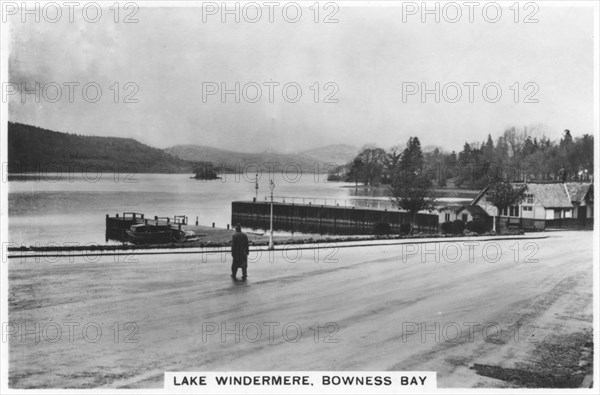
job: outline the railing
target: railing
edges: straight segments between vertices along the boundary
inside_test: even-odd
[[[172,218],[168,217],[162,217],[154,216],[154,218],[145,218],[145,215],[141,213],[131,212],[124,212],[122,216],[117,213],[114,217],[110,217],[107,213],[106,220],[107,228],[122,228],[129,229],[131,224],[137,224],[141,223],[157,225],[162,222],[167,224],[182,225],[188,225],[188,217],[184,215],[176,215]]]
[[[175,214],[173,223],[178,224],[187,225],[188,223],[188,217],[184,215],[176,215]]]
[[[279,203],[316,205],[331,206],[364,208],[387,209],[398,209],[388,198],[383,198],[379,199],[366,197],[354,197],[350,199],[323,198],[309,197],[285,196],[273,196],[273,201]],[[263,200],[266,202],[271,202],[271,197],[266,195]]]
[[[154,221],[157,225],[161,222],[166,222],[167,225],[171,224],[176,225],[187,225],[187,216],[179,215],[177,215],[173,217],[175,218],[165,217],[160,217],[156,216],[154,217]]]
[[[129,212],[124,212],[123,215],[123,219],[134,219],[132,220],[140,219],[144,220],[144,215],[143,213]],[[116,214],[117,219],[118,218],[118,214]]]

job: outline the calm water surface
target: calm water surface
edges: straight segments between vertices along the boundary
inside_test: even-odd
[[[28,245],[56,243],[63,245],[70,243],[105,243],[105,216],[133,212],[143,213],[150,218],[154,216],[169,217],[176,215],[186,215],[192,225],[198,216],[199,225],[210,226],[214,221],[217,227],[226,227],[230,222],[232,200],[251,200],[255,195],[254,174],[239,175],[227,174],[220,180],[204,181],[192,179],[188,174],[140,174],[127,178],[108,174],[94,179],[80,177],[42,177],[32,176],[9,181],[9,242]],[[292,174],[287,177],[277,172],[274,176],[276,200],[290,202],[303,203],[302,198],[316,198],[316,204],[336,204],[366,207],[391,208],[388,197],[366,196],[363,188],[355,189],[352,183],[326,182],[326,175],[302,174]],[[270,194],[268,174],[263,174],[259,180],[258,200],[263,200]],[[447,202],[465,200],[446,198]]]
[[[215,222],[217,227],[224,227],[231,222],[231,202],[237,200],[251,200],[255,194],[254,175],[225,175],[223,180],[203,181],[191,179],[188,174],[138,174],[131,179],[115,178],[111,175],[101,177],[95,183],[80,177],[69,178],[65,177],[48,178],[32,177],[22,180],[9,181],[9,242],[28,245],[54,243],[105,243],[105,215],[127,212],[140,212],[149,217],[162,216],[187,215],[190,223],[194,223],[197,215],[200,225],[209,225]],[[340,199],[349,199],[351,191],[340,183],[327,183],[324,176],[317,177],[313,174],[293,175],[285,179],[282,174],[275,174],[275,195]],[[259,181],[259,200],[270,194],[268,177],[264,174]]]

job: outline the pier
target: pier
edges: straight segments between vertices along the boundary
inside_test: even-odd
[[[181,225],[187,225],[188,221],[187,216],[177,215],[172,218],[168,217],[162,217],[154,216],[154,218],[145,218],[144,213],[128,212],[124,212],[121,217],[118,213],[113,217],[106,215],[106,225],[105,240],[107,241],[111,240],[120,241],[130,241],[126,231],[130,229],[132,225],[144,224],[158,227],[172,225],[177,226],[181,230]],[[170,240],[164,240],[167,242]]]
[[[385,209],[369,209],[331,205],[302,204],[275,202],[232,201],[232,211],[231,224],[238,223],[247,228],[268,230],[270,226],[270,207],[273,203],[273,229],[279,231],[341,235],[369,235],[374,233],[374,226],[379,223],[386,223],[390,225],[391,233],[397,234],[406,233],[411,223],[411,217],[410,213],[397,210]],[[415,233],[433,234],[438,232],[438,216],[434,214],[420,214],[415,215]]]

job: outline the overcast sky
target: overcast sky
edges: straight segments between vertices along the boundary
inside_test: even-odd
[[[67,10],[57,23],[21,21],[19,15],[8,17],[11,28],[9,78],[14,83],[26,82],[28,89],[53,82],[63,85],[62,99],[52,104],[44,96],[38,104],[30,94],[23,105],[18,94],[10,97],[9,119],[58,131],[107,136],[131,137],[153,146],[163,148],[178,144],[199,144],[240,151],[295,151],[342,143],[360,146],[369,142],[386,147],[405,143],[409,136],[418,135],[424,145],[438,145],[447,150],[460,150],[465,141],[483,141],[489,133],[496,137],[508,126],[534,126],[554,139],[567,127],[575,136],[593,132],[593,8],[541,7],[534,16],[538,23],[521,22],[533,10],[520,8],[519,23],[514,23],[515,13],[505,7],[499,23],[485,22],[481,8],[474,9],[474,23],[469,23],[466,8],[458,23],[435,22],[431,16],[422,24],[419,12],[404,23],[402,7],[341,7],[335,16],[339,23],[323,24],[322,19],[333,10],[320,10],[320,23],[314,23],[314,13],[305,8],[299,23],[289,23],[282,18],[282,8],[275,8],[274,23],[269,23],[267,8],[258,23],[235,22],[231,16],[222,24],[220,14],[203,17],[202,8],[141,8],[135,16],[139,23],[114,23],[114,13],[105,8],[99,23],[88,23],[76,9],[74,23],[69,23]],[[235,82],[262,84],[262,98],[257,103],[235,102],[231,94],[223,104],[219,94],[208,96],[203,103],[203,84],[212,82],[234,88]],[[455,83],[462,87],[462,98],[455,104],[429,94],[423,104],[419,93],[403,100],[403,82],[430,87]],[[98,103],[87,103],[82,96],[82,84],[96,82],[104,92]],[[282,94],[282,85],[292,82],[303,88],[298,103],[287,103]],[[488,83],[497,83],[503,94],[495,104],[486,102],[481,87]],[[78,82],[72,104],[63,82]],[[137,85],[136,103],[122,102]],[[322,102],[337,85],[336,103]],[[464,83],[475,82],[473,103],[469,103],[469,89]],[[269,100],[268,82],[276,82],[272,104]],[[119,104],[114,102],[114,83],[119,82]],[[319,103],[314,103],[314,83],[319,82]],[[457,94],[452,84],[445,91],[450,100]],[[515,83],[519,83],[519,103],[514,103]],[[46,85],[48,99],[56,94],[51,85]],[[528,93],[539,103],[523,103]],[[257,92],[249,86],[247,97],[251,100]],[[488,99],[494,99],[495,89],[488,89]],[[289,99],[295,97],[295,89],[289,89]],[[254,17],[253,10],[247,9],[249,19]],[[129,10],[121,10],[121,21]],[[324,83],[334,82],[326,91]]]

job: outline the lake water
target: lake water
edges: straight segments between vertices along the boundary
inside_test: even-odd
[[[198,216],[199,224],[210,226],[214,221],[217,227],[224,227],[231,222],[231,202],[237,200],[251,200],[255,195],[254,175],[240,175],[226,174],[222,180],[205,181],[192,179],[188,174],[138,174],[129,179],[110,174],[92,178],[59,176],[55,177],[40,177],[32,176],[18,180],[9,181],[9,242],[28,245],[55,243],[105,243],[105,215],[127,212],[140,212],[151,218],[155,215],[169,217],[176,215],[187,215],[191,225]],[[274,195],[342,199],[348,199],[350,192],[339,183],[327,183],[325,177],[312,174],[293,174],[288,177],[275,173],[274,178],[275,186]],[[268,175],[264,174],[259,181],[259,200],[270,194]]]
[[[45,177],[31,176],[9,181],[9,241],[21,245],[47,245],[53,243],[64,245],[70,243],[105,243],[105,216],[133,212],[144,213],[149,219],[155,216],[168,217],[185,214],[192,225],[198,216],[199,224],[209,226],[215,221],[216,227],[225,227],[231,220],[231,202],[238,200],[251,200],[255,195],[254,175],[226,174],[222,180],[203,181],[193,179],[187,174],[139,174],[128,178],[122,175],[108,174],[94,177],[68,176]],[[286,201],[302,203],[302,198],[316,198],[314,204],[335,204],[386,208],[390,206],[389,199],[385,198],[355,196],[361,192],[348,187],[354,184],[326,182],[326,175],[302,174],[292,174],[287,177],[280,173],[274,173],[276,200],[281,201],[284,196]],[[259,180],[258,200],[263,200],[270,194],[268,174],[263,174]]]

